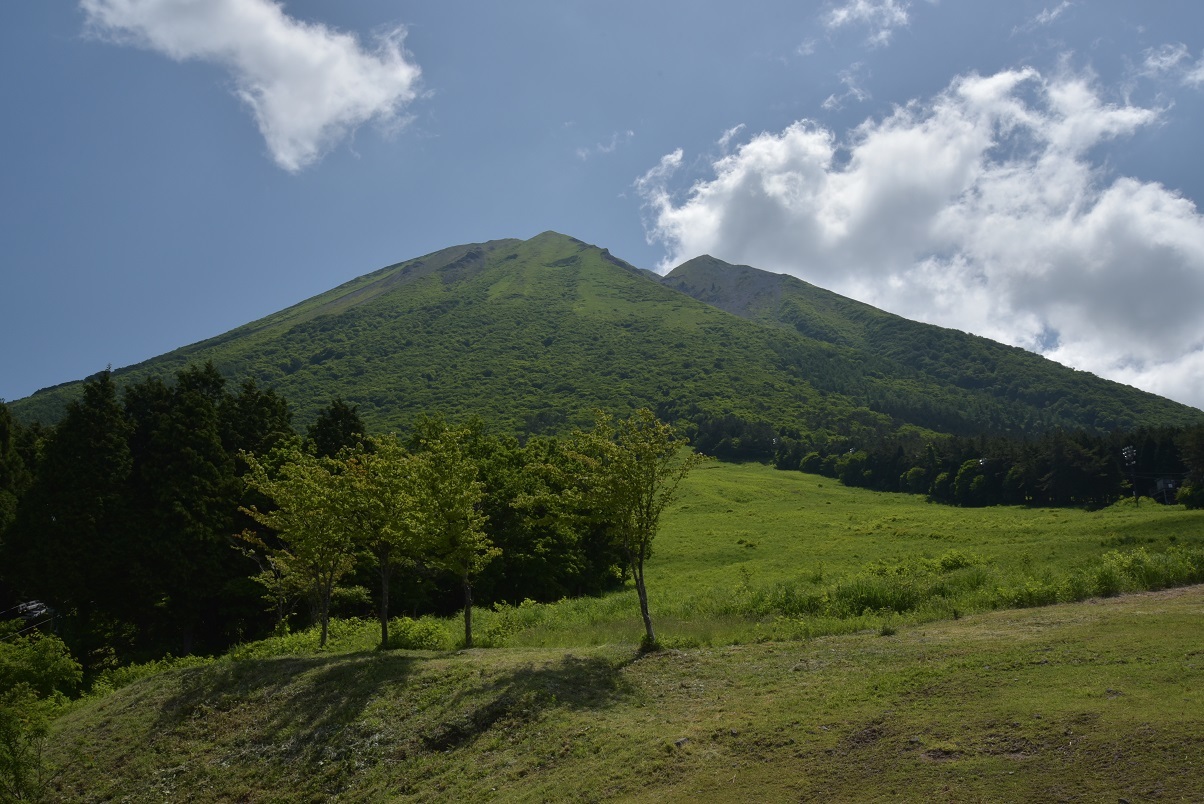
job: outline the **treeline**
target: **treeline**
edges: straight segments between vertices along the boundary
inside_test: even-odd
[[[962,506],[1017,505],[1060,507],[1100,507],[1133,495],[1204,509],[1204,425],[1186,428],[1160,427],[1102,434],[1056,430],[1021,440],[1002,437],[959,438],[938,436],[911,428],[894,435],[864,427],[856,436],[819,430],[806,433],[732,415],[717,416],[695,412],[682,427],[700,452],[725,461],[773,462],[778,469],[803,471],[837,479],[846,485],[884,491],[928,495],[932,501]]]
[[[917,439],[888,439],[861,449],[839,439],[818,446],[786,435],[778,440],[773,459],[777,468],[818,474],[838,479],[846,485],[885,491],[924,494],[936,502],[969,507],[1016,505],[1095,508],[1109,505],[1126,496],[1149,497],[1165,503],[1181,503],[1194,508],[1204,507],[1204,425],[1193,428],[1159,428],[1101,435],[1057,431],[1022,441],[1000,438],[961,439],[956,437],[920,446]]]
[[[88,669],[168,654],[217,653],[240,641],[262,637],[302,616],[267,594],[263,575],[290,545],[271,527],[278,502],[269,496],[289,459],[318,462],[328,474],[344,474],[365,464],[384,441],[367,438],[355,408],[334,399],[302,436],[294,430],[287,401],[250,380],[232,389],[211,365],[183,369],[170,384],[153,378],[118,391],[108,370],[93,377],[54,428],[21,427],[0,402],[0,609],[11,610],[20,600],[40,600],[54,613],[56,630]],[[476,603],[541,601],[602,592],[623,583],[627,561],[612,537],[612,524],[588,511],[565,511],[576,477],[567,440],[539,437],[526,441],[489,432],[479,419],[457,427],[426,418],[392,446],[414,456],[429,453],[428,472],[450,472],[471,485],[471,512],[483,523],[493,556],[472,571],[472,590]],[[395,614],[452,613],[464,606],[465,574],[447,549],[406,557],[409,571],[395,574],[379,592],[380,562],[367,543],[348,551],[328,603],[336,614],[374,614],[382,595],[388,595]],[[451,495],[446,486],[428,493],[445,502]]]

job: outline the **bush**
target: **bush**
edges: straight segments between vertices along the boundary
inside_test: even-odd
[[[1175,500],[1189,509],[1204,509],[1204,484],[1185,484],[1180,487]]]
[[[45,635],[35,631],[25,635],[18,634],[25,624],[20,619],[0,624],[0,691],[11,689],[20,684],[26,684],[39,698],[48,698],[58,695],[71,695],[77,690],[82,678],[82,669],[62,640],[53,635]]]
[[[1010,587],[1000,587],[996,592],[996,599],[1003,607],[1018,608],[1038,607],[1052,604],[1058,602],[1060,587],[1046,580],[1029,578],[1022,585]]]
[[[494,604],[492,611],[484,628],[480,646],[485,647],[500,647],[506,644],[508,639],[519,632],[541,624],[545,619],[548,607],[528,598],[524,600],[517,606],[499,602]]]
[[[53,706],[51,702],[41,699],[30,685],[22,682],[0,694],[0,801],[41,800],[51,775],[44,758]]]
[[[430,618],[412,619],[408,617],[399,617],[389,620],[389,635],[387,649],[433,650],[445,650],[450,642],[450,636],[444,624]]]

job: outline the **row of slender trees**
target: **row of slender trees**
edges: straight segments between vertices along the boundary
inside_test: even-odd
[[[88,668],[171,653],[214,652],[296,622],[298,604],[308,602],[317,622],[325,623],[333,610],[357,614],[376,609],[386,644],[389,613],[447,613],[464,608],[467,642],[471,642],[471,603],[551,601],[606,591],[634,578],[650,640],[654,640],[642,572],[661,509],[692,460],[674,430],[644,410],[621,422],[600,415],[593,429],[558,438],[518,439],[490,432],[479,419],[454,427],[436,418],[420,420],[406,436],[367,437],[355,409],[335,399],[301,435],[294,431],[285,399],[249,381],[232,390],[211,365],[182,369],[171,384],[153,378],[119,390],[107,370],[90,379],[57,426],[22,428],[0,402],[0,609],[32,598],[46,603],[56,615],[56,628]]]

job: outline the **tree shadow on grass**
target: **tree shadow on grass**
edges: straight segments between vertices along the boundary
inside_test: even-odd
[[[223,662],[180,671],[179,692],[162,706],[157,727],[170,729],[189,719],[242,706],[258,706],[295,717],[299,725],[318,727],[353,718],[377,692],[381,684],[404,680],[423,659],[419,656],[365,652],[324,656],[289,657]],[[297,706],[281,706],[273,704],[282,696],[297,697],[299,683],[304,685],[304,700],[296,700]]]
[[[477,740],[525,741],[532,726],[560,710],[603,710],[637,693],[623,670],[636,656],[563,655],[539,658],[485,650],[451,654],[375,652],[230,661],[176,671],[169,698],[160,700],[155,721],[138,730],[146,741],[135,753],[149,759],[111,768],[110,783],[114,791],[139,790],[153,784],[165,790],[206,790],[216,799],[241,800],[270,799],[285,791],[296,801],[322,801],[389,779],[405,788],[448,766],[438,755],[466,753]]]
[[[446,702],[446,707],[453,712],[421,736],[421,744],[428,751],[448,751],[467,744],[495,727],[512,728],[537,719],[547,710],[557,708],[584,709],[600,709],[610,706],[633,689],[620,672],[632,660],[616,661],[600,657],[580,657],[567,655],[556,662],[538,666],[530,663],[503,673],[497,677],[483,682],[478,688],[460,690]]]
[[[361,654],[280,658],[226,662],[180,671],[179,692],[161,706],[155,734],[198,730],[225,754],[253,754],[256,761],[301,762],[338,759],[375,739],[362,718],[372,701],[388,694],[383,688],[403,686],[429,658],[421,655],[366,652]],[[495,727],[511,728],[538,719],[547,709],[604,709],[632,690],[621,672],[635,657],[624,659],[566,655],[555,661],[500,668],[490,653],[460,657],[474,672],[429,706],[401,752],[453,750]]]

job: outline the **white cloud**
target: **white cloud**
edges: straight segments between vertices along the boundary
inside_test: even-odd
[[[728,150],[731,143],[746,127],[745,123],[740,123],[724,132],[718,141],[721,150],[725,152]]]
[[[617,150],[619,146],[628,142],[635,136],[633,130],[626,130],[622,132],[613,132],[608,142],[597,143],[591,147],[579,147],[576,152],[579,159],[584,161],[595,155],[604,155],[612,153]]]
[[[842,108],[847,100],[852,100],[858,102],[863,102],[870,99],[870,93],[861,86],[863,75],[866,71],[862,62],[856,62],[846,69],[839,72],[837,76],[847,91],[839,95],[832,93],[821,105],[824,110],[837,110]]]
[[[374,48],[366,50],[354,34],[336,31],[317,23],[306,23],[287,16],[279,3],[268,0],[80,0],[90,31],[103,38],[155,51],[176,60],[198,60],[219,64],[230,72],[237,96],[249,107],[277,165],[293,173],[311,164],[358,126],[369,121],[396,125],[402,108],[417,96],[420,68],[409,60],[402,46],[405,30],[399,27],[378,37]]]
[[[1204,219],[1190,200],[1159,184],[1110,175],[1092,161],[1100,145],[1158,121],[1159,110],[1107,102],[1089,79],[1072,75],[1046,77],[1031,68],[960,77],[936,98],[899,107],[883,120],[867,120],[843,139],[813,122],[800,120],[780,132],[761,133],[711,165],[713,174],[676,195],[669,184],[684,155],[676,150],[636,182],[648,210],[648,237],[668,247],[662,271],[700,253],[791,274],[909,317],[966,330],[1042,352],[1059,361],[1204,407],[1204,320],[1198,305],[1204,294]]]
[[[1166,74],[1188,86],[1197,87],[1204,83],[1204,56],[1193,65],[1188,63],[1191,57],[1189,48],[1184,43],[1176,43],[1148,49],[1145,53],[1139,74],[1151,78],[1158,78]]]
[[[830,31],[851,25],[865,26],[871,30],[867,42],[875,46],[888,44],[896,28],[906,26],[909,21],[909,3],[896,0],[848,0],[830,9],[823,17],[824,24]]]
[[[1065,0],[1055,7],[1044,9],[1038,14],[1021,25],[1014,27],[1012,33],[1031,32],[1038,28],[1051,25],[1074,5]]]
[[[1204,57],[1202,57],[1184,76],[1183,81],[1186,85],[1196,87],[1204,84]]]
[[[1189,51],[1186,45],[1179,43],[1164,45],[1158,48],[1153,48],[1146,50],[1144,55],[1142,73],[1146,75],[1155,76],[1170,72],[1176,71],[1185,59],[1189,58]]]
[[[1049,25],[1055,21],[1073,5],[1069,2],[1065,0],[1055,7],[1043,9],[1032,21],[1033,25],[1042,26]]]

